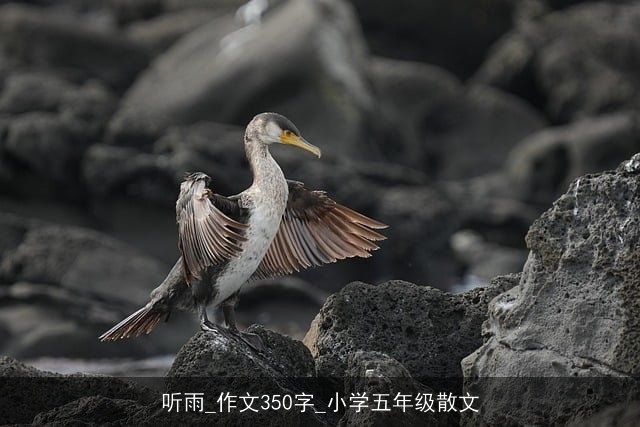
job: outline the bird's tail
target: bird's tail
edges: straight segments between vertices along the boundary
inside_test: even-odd
[[[155,306],[150,303],[130,315],[99,337],[100,341],[113,341],[125,338],[136,337],[142,334],[149,334],[159,322],[162,317],[169,313],[165,309]]]

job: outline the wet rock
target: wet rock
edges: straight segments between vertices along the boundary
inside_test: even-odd
[[[640,150],[639,116],[631,111],[616,114],[606,115],[594,119],[576,122],[570,125],[542,130],[526,138],[514,148],[505,164],[505,177],[515,197],[525,202],[545,206],[566,189],[570,182],[577,177],[585,174],[613,168],[622,161]]]
[[[482,60],[486,51],[493,42],[511,27],[511,17],[515,3],[503,0],[496,0],[479,4],[457,1],[449,2],[405,0],[392,3],[380,1],[351,0],[357,11],[369,44],[376,55],[395,58],[417,60],[442,66],[460,76],[466,76],[473,72]],[[459,55],[462,50],[465,54]]]
[[[389,122],[390,134],[377,144],[385,161],[394,162],[421,170],[432,177],[440,179],[454,179],[469,178],[493,171],[502,165],[510,149],[524,137],[544,127],[546,122],[539,114],[521,100],[501,91],[486,86],[474,85],[465,86],[447,71],[431,65],[378,58],[372,61],[371,75],[379,102],[383,105],[383,114]]]
[[[83,81],[90,78],[97,78],[116,90],[121,91],[127,87],[138,72],[148,64],[148,53],[141,47],[112,31],[97,29],[79,20],[77,16],[55,13],[45,8],[15,4],[10,4],[0,7],[0,55],[16,67],[30,67],[36,69],[53,69],[72,79]]]
[[[539,106],[557,123],[564,123],[581,118],[639,107],[637,94],[640,87],[638,57],[640,46],[639,28],[636,22],[640,13],[640,6],[634,3],[624,4],[602,3],[584,4],[550,14],[539,21],[517,27],[497,42],[489,56],[475,76],[476,81],[496,86],[512,92]]]
[[[142,74],[123,99],[120,109],[110,124],[110,140],[119,144],[141,145],[153,141],[166,127],[204,121],[214,121],[244,125],[259,111],[277,111],[292,119],[311,141],[331,141],[333,146],[327,148],[344,151],[359,141],[367,110],[371,103],[370,93],[363,77],[365,53],[360,33],[351,9],[338,0],[324,0],[320,2],[286,2],[263,17],[261,24],[242,26],[230,15],[219,18],[189,34],[156,59],[149,69]]]
[[[475,289],[461,295],[452,295],[433,288],[400,281],[391,281],[375,286],[360,282],[351,283],[329,298],[312,324],[304,341],[315,358],[317,375],[329,377],[342,377],[345,373],[350,355],[359,350],[385,353],[405,366],[411,376],[427,385],[440,378],[461,378],[460,360],[481,343],[480,325],[486,317],[486,305],[491,298],[514,285],[515,276],[506,276],[496,280],[488,287]]]
[[[91,194],[98,198],[106,198],[114,196],[126,196],[141,202],[149,201],[171,206],[175,203],[176,192],[186,173],[192,171],[203,171],[211,176],[213,189],[220,194],[234,194],[249,186],[251,182],[250,171],[246,162],[243,144],[244,128],[208,122],[202,122],[191,125],[170,128],[155,142],[151,152],[144,151],[131,147],[124,147],[102,144],[97,144],[91,147],[84,158],[83,171],[84,179]]]
[[[111,93],[103,85],[96,81],[91,81],[66,94],[64,101],[60,107],[59,111],[59,115],[62,122],[67,124],[79,137],[91,142],[101,139],[103,133],[106,127],[108,121],[116,108],[116,100]]]
[[[119,147],[100,144],[95,144],[88,149],[83,159],[82,174],[88,190],[94,199],[104,199],[116,195],[143,203],[151,201],[162,204],[169,207],[175,200],[180,179],[174,175],[170,160],[165,156],[160,156],[145,152],[129,147]],[[189,170],[185,169],[182,174]]]
[[[31,112],[43,112],[58,113],[61,122],[67,125],[81,137],[89,140],[98,138],[115,108],[116,101],[112,93],[96,80],[91,81],[78,85],[51,74],[39,72],[23,72],[8,75],[0,92],[0,112],[13,116]]]
[[[640,267],[637,261],[640,233],[638,223],[640,182],[635,171],[628,172],[626,161],[617,170],[578,178],[562,196],[532,225],[526,240],[531,251],[518,285],[494,299],[489,306],[489,317],[483,326],[483,333],[487,339],[482,347],[462,361],[466,386],[469,392],[484,396],[481,425],[492,425],[496,422],[521,425],[542,424],[562,425],[575,418],[588,416],[608,405],[640,397],[640,385],[636,380],[640,367],[637,323],[640,318],[638,287]],[[466,419],[466,425],[478,425],[480,419],[473,415]],[[500,384],[482,379],[489,377],[501,377],[507,379]],[[559,377],[551,388],[547,379],[538,377]]]

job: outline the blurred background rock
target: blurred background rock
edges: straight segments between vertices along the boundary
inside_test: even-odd
[[[212,176],[215,191],[232,195],[247,187],[251,179],[242,148],[243,128],[254,114],[275,110],[289,117],[325,154],[320,161],[297,151],[273,148],[286,176],[325,190],[335,199],[390,225],[381,249],[371,259],[346,261],[247,288],[239,306],[239,320],[246,325],[256,322],[301,339],[327,296],[354,280],[376,283],[395,278],[455,292],[487,283],[496,275],[521,271],[527,254],[524,237],[530,225],[579,175],[613,168],[640,150],[640,1],[591,2],[543,0],[442,1],[276,0],[35,0],[27,2],[0,2],[0,353],[31,360],[36,366],[62,371],[70,368],[57,358],[83,358],[84,370],[109,373],[155,371],[169,365],[160,355],[174,353],[197,329],[194,315],[177,313],[150,336],[118,343],[99,343],[96,336],[137,307],[166,274],[177,256],[174,202],[184,172],[200,170]],[[146,364],[102,364],[101,358],[150,358]]]

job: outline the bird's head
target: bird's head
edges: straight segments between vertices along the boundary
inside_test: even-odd
[[[268,145],[277,143],[296,146],[312,153],[318,157],[321,157],[321,150],[304,139],[295,125],[288,118],[276,113],[261,113],[253,118],[247,128],[247,132],[251,132],[253,137],[257,138],[261,142]]]

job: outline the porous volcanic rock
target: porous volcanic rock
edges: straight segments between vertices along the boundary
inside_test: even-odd
[[[483,395],[481,415],[467,414],[463,419],[467,425],[492,425],[499,424],[529,425],[536,424],[557,425],[598,412],[608,405],[638,398],[640,389],[637,379],[640,369],[638,325],[640,321],[640,265],[637,261],[640,254],[640,155],[636,155],[613,171],[579,177],[568,189],[531,227],[526,240],[531,251],[518,285],[495,298],[489,305],[489,319],[483,324],[483,333],[487,339],[484,345],[462,361],[466,387],[472,395]],[[486,377],[502,377],[492,381]]]
[[[221,394],[228,393],[233,395],[260,396],[287,395],[294,396],[301,393],[312,394],[315,398],[319,398],[318,382],[314,380],[314,362],[308,349],[300,342],[270,331],[254,324],[245,331],[258,335],[264,346],[263,351],[257,351],[235,336],[231,335],[222,326],[216,331],[199,332],[182,347],[167,375],[166,382],[168,392],[182,392],[188,387],[205,392],[205,407],[220,407],[216,401]],[[274,412],[264,411],[255,412],[249,411],[243,412],[243,422],[271,425],[275,422],[286,425],[301,423],[313,425],[322,425],[320,416],[313,411],[288,410],[278,412],[278,418],[273,417]],[[238,413],[227,413],[218,414],[221,424],[236,422]]]
[[[605,426],[628,427],[632,427],[636,426],[640,417],[640,401],[634,401],[616,404],[590,417],[580,419],[569,424],[568,427],[592,427]]]
[[[455,425],[455,418],[447,414],[436,414],[427,410],[422,410],[419,396],[436,396],[435,392],[414,379],[403,365],[391,357],[383,353],[372,351],[357,351],[348,357],[347,368],[345,372],[345,395],[350,397],[350,406],[341,419],[339,425],[344,426],[382,426],[387,425],[422,426],[426,425],[443,426]],[[406,395],[410,396],[409,407],[404,410],[392,407],[395,397]],[[353,397],[366,396],[366,406],[362,408],[357,407],[358,399]],[[379,410],[389,405],[389,411]],[[388,399],[393,401],[384,403]]]
[[[0,361],[0,417],[5,424],[25,424],[34,421],[34,425],[43,425],[49,422],[53,422],[56,418],[37,415],[62,406],[79,399],[84,400],[88,396],[99,396],[103,399],[112,400],[128,407],[132,404],[130,400],[134,399],[142,405],[147,405],[160,399],[159,395],[151,390],[134,383],[115,378],[110,378],[95,376],[74,375],[66,376],[39,370],[21,363],[9,357],[1,356]],[[116,411],[111,419],[119,418]]]
[[[405,366],[410,375],[428,385],[434,378],[461,377],[460,360],[481,344],[480,325],[486,317],[486,306],[490,299],[517,283],[517,275],[497,277],[487,288],[478,288],[459,295],[452,295],[427,286],[420,286],[407,282],[393,280],[376,286],[360,282],[351,283],[329,298],[312,324],[304,340],[316,360],[316,368],[318,376],[343,377],[350,355],[359,350],[385,353]]]

